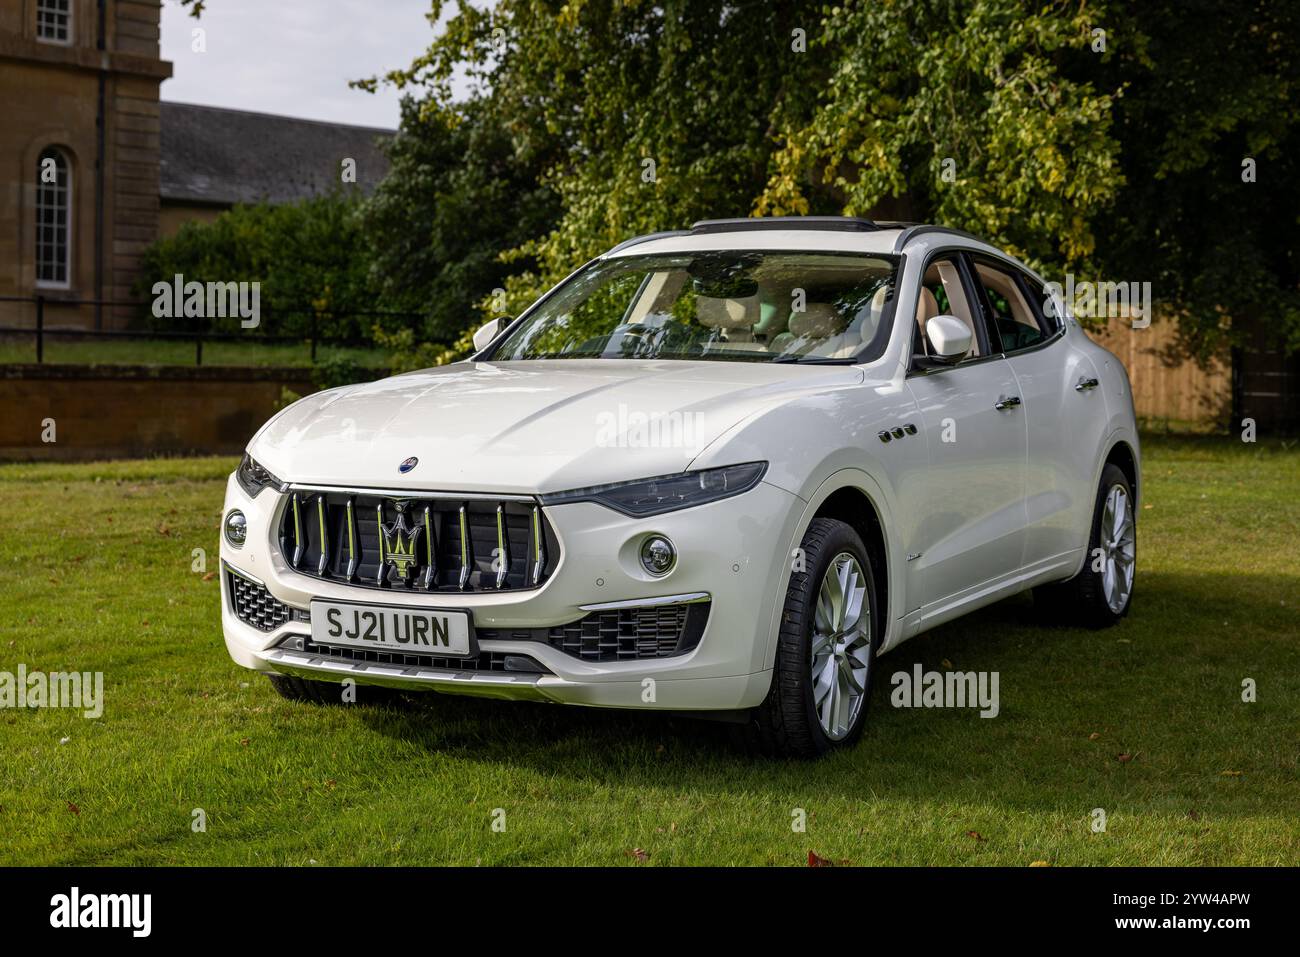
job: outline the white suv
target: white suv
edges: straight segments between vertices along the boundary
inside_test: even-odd
[[[1115,356],[1093,343],[1039,277],[996,248],[953,229],[807,217],[702,222],[687,230],[632,239],[585,265],[514,320],[489,323],[476,336],[477,353],[466,362],[313,394],[277,414],[256,435],[228,486],[221,546],[224,642],[236,663],[265,673],[288,698],[344,700],[371,685],[620,708],[659,709],[745,719],[769,750],[806,756],[851,743],[861,731],[875,656],[930,628],[1028,588],[1069,620],[1092,626],[1112,624],[1128,611],[1133,584],[1140,453],[1127,374]]]

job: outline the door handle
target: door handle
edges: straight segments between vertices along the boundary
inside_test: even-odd
[[[1002,396],[994,407],[998,410],[1006,410],[1018,407],[1022,404],[1020,396]]]
[[[1075,386],[1075,391],[1082,392],[1096,388],[1099,384],[1098,379],[1094,377],[1081,377]]]

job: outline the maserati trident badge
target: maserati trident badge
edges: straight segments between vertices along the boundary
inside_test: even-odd
[[[386,574],[391,568],[392,576],[404,583],[408,582],[411,570],[416,563],[416,548],[422,529],[419,525],[412,527],[407,525],[406,509],[399,507],[396,521],[390,524],[381,524],[384,568]]]
[[[399,473],[404,474],[409,473],[418,463],[418,457],[412,456],[404,460],[399,466]]]

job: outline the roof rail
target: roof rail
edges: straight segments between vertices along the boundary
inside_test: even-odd
[[[959,229],[930,224],[911,224],[897,238],[893,249],[895,253],[900,252],[912,239],[927,233],[940,233],[960,236],[986,245],[990,245],[987,240],[965,231]]]
[[[601,255],[607,256],[631,246],[654,240],[679,236],[688,235],[690,231],[684,230],[670,230],[640,235],[627,239]]]
[[[860,232],[870,232],[899,227],[896,223],[879,223],[865,218],[837,216],[776,216],[729,219],[703,220],[691,225],[690,235],[724,232],[782,229],[834,230]]]

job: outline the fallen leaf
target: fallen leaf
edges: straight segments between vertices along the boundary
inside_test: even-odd
[[[1042,860],[1037,860],[1030,863],[1029,867],[1050,867],[1051,865],[1048,861]]]
[[[979,832],[972,830],[966,832],[966,835],[974,839],[978,842],[986,842],[987,839],[982,836]]]
[[[941,664],[944,668],[948,670],[952,670],[954,666],[951,661],[945,658],[946,659],[942,659]]]
[[[1088,736],[1090,740],[1098,740],[1101,736],[1101,734],[1097,732],[1093,732]]]
[[[240,740],[240,745],[245,747],[249,746],[250,742],[249,738],[245,737]]]
[[[644,862],[648,860],[650,856],[648,852],[641,848],[635,848],[624,853],[628,856],[634,857],[637,861]]]
[[[832,860],[820,857],[814,852],[810,850],[808,856],[807,866],[812,867],[826,867],[835,866]]]
[[[1127,763],[1133,761],[1133,755],[1126,753],[1122,753],[1117,756],[1117,760],[1123,763]]]
[[[67,804],[67,809],[76,816],[80,816],[80,808],[73,802],[69,801]]]
[[[1200,819],[1200,816],[1198,812],[1194,810],[1189,810],[1187,813],[1187,817],[1194,821]]]
[[[201,580],[205,582],[213,580],[215,577],[215,572],[209,572],[203,575]]]
[[[1237,777],[1241,776],[1243,772],[1239,770],[1225,770],[1220,772],[1220,776],[1224,776]]]

